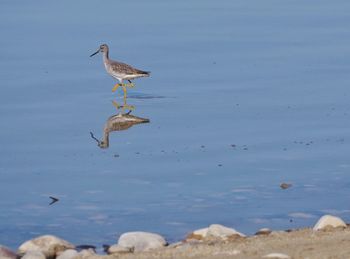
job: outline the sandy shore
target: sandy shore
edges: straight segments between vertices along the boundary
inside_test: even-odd
[[[244,259],[251,258],[263,258],[267,255],[273,253],[282,253],[294,259],[299,258],[313,258],[317,259],[328,258],[350,258],[350,227],[343,229],[331,229],[319,231],[314,231],[309,228],[289,232],[283,231],[277,231],[267,235],[262,235],[223,241],[213,240],[200,243],[185,243],[178,246],[172,246],[147,252],[128,254],[118,254],[106,256],[92,256],[88,259],[98,259],[103,258],[107,259],[118,258],[128,259],[137,258],[187,258],[240,258]],[[272,258],[284,258],[282,257],[269,257]]]

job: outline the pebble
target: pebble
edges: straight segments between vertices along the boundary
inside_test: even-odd
[[[20,258],[25,259],[46,259],[46,257],[42,252],[38,251],[27,251],[23,257]]]
[[[218,256],[234,256],[239,254],[242,252],[239,250],[235,249],[231,251],[215,252],[214,251],[213,256],[217,257]]]
[[[134,251],[133,248],[129,247],[124,247],[120,245],[116,244],[111,246],[106,249],[107,254],[125,253],[132,253]]]
[[[256,232],[255,235],[267,235],[271,233],[272,231],[268,228],[262,228]]]
[[[170,246],[167,247],[172,248],[179,248],[179,247],[184,245],[185,243],[181,241],[178,241],[180,242],[176,242],[168,245]]]
[[[263,258],[267,258],[282,259],[290,259],[291,257],[285,254],[279,253],[269,253],[271,254],[264,255]]]
[[[89,258],[94,255],[96,255],[95,251],[93,250],[95,249],[85,249],[81,251],[80,251],[77,256],[79,256],[79,258]]]
[[[43,235],[45,236],[40,236],[38,237],[25,242],[19,247],[18,252],[20,254],[24,254],[29,251],[37,251],[41,252],[47,257],[54,257],[61,253],[62,252],[68,249],[73,249],[74,245],[66,241],[55,236],[49,235]]]
[[[167,243],[163,237],[159,235],[154,233],[144,232],[128,232],[121,235],[118,241],[118,245],[119,245],[126,248],[133,249],[135,252],[146,251],[153,249],[159,248],[163,247],[167,245]]]
[[[325,229],[331,227],[335,228],[340,227],[346,228],[347,226],[346,224],[341,218],[330,215],[323,215],[318,221],[313,228],[314,231]]]
[[[63,252],[57,257],[55,258],[58,259],[73,259],[76,255],[77,257],[78,253],[77,251],[72,249],[67,249],[69,250],[66,250]]]
[[[15,259],[17,258],[17,254],[8,248],[4,246],[0,245],[0,258],[3,259]]]

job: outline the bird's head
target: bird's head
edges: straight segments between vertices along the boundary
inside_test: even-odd
[[[100,45],[99,49],[94,53],[89,56],[91,57],[95,55],[100,52],[108,52],[108,45],[107,44],[104,44]]]

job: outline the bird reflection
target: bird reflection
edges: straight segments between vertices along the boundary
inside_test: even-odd
[[[91,136],[97,143],[100,148],[109,148],[109,136],[110,132],[126,130],[130,128],[134,125],[144,123],[149,123],[149,119],[145,118],[138,117],[130,114],[135,108],[135,107],[126,104],[126,99],[124,99],[124,104],[120,105],[114,101],[112,102],[115,108],[117,109],[118,113],[109,117],[105,124],[103,132],[103,138],[100,140],[96,138],[92,132],[90,132]],[[124,111],[128,110],[128,112]]]

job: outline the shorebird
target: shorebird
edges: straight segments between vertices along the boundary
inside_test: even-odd
[[[109,59],[109,48],[107,44],[102,44],[96,52],[90,55],[91,58],[93,56],[100,52],[104,53],[103,54],[103,62],[106,70],[108,74],[109,74],[114,78],[118,80],[119,82],[113,87],[112,92],[114,92],[121,86],[123,89],[124,94],[124,98],[126,98],[126,87],[130,87],[130,88],[134,87],[134,85],[131,81],[131,80],[142,77],[148,77],[150,74],[150,72],[144,71],[134,68],[131,66],[127,64]],[[123,80],[127,80],[130,84],[123,84]]]
[[[90,133],[91,137],[96,141],[99,147],[104,149],[109,147],[109,136],[110,132],[117,131],[127,130],[128,129],[134,125],[144,123],[149,123],[150,121],[149,119],[145,118],[138,117],[133,115],[130,115],[131,111],[130,111],[126,113],[119,113],[115,115],[110,116],[105,124],[103,133],[103,137],[102,140],[97,139],[91,131]]]

